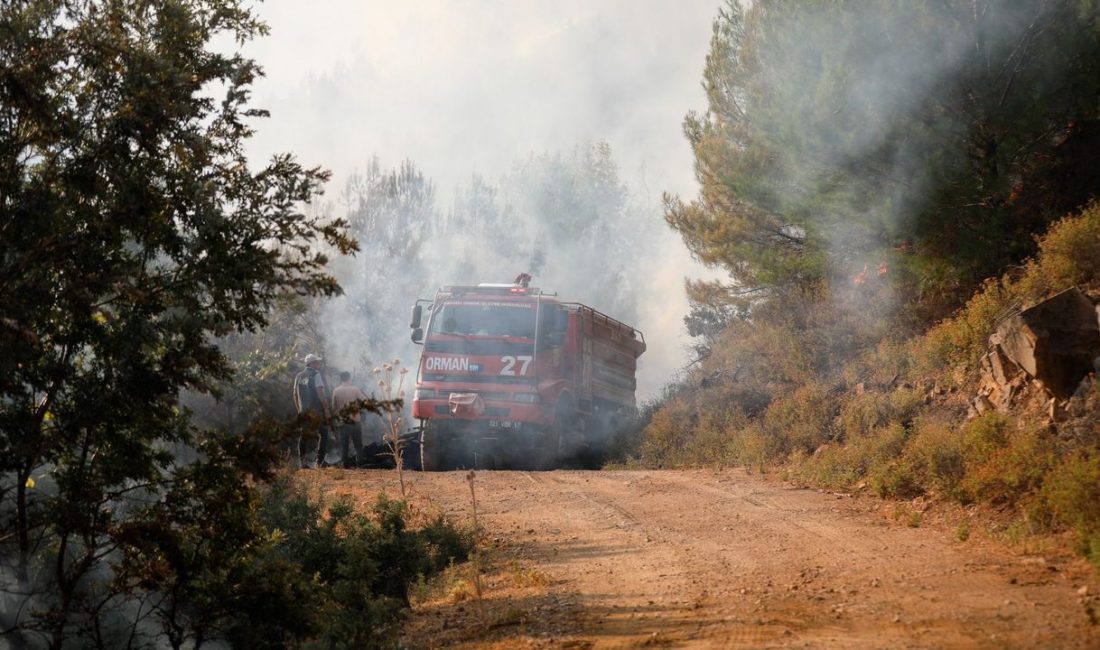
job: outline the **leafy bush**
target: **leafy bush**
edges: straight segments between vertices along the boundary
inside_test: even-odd
[[[315,643],[326,648],[368,648],[391,647],[395,644],[401,612],[409,605],[409,589],[418,579],[438,573],[451,563],[467,559],[473,545],[472,534],[455,528],[439,516],[418,530],[409,530],[407,504],[380,495],[370,512],[358,512],[349,496],[329,502],[308,492],[306,488],[286,476],[275,481],[265,492],[259,517],[277,540],[272,553],[310,580],[310,597],[299,604],[319,620]],[[252,638],[237,638],[244,648],[256,645]]]

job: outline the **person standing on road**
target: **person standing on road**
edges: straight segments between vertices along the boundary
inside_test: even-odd
[[[351,383],[351,372],[344,371],[340,373],[341,384],[334,389],[332,400],[332,411],[343,418],[348,418],[339,425],[337,433],[341,462],[345,468],[353,466],[348,454],[349,450],[349,442],[354,446],[356,462],[360,464],[364,461],[359,408],[350,413],[342,413],[352,403],[368,399],[361,389]]]
[[[327,394],[323,373],[321,369],[323,359],[315,354],[307,354],[304,359],[305,369],[298,373],[295,378],[294,402],[298,414],[306,417],[307,421],[299,437],[298,448],[300,468],[323,467],[328,445],[328,424],[331,418],[330,402]],[[316,437],[310,429],[316,427]]]

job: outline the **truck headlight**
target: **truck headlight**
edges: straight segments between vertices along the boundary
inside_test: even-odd
[[[414,391],[414,400],[433,399],[436,395],[435,390],[429,389],[419,389],[419,388]]]
[[[521,403],[526,403],[535,404],[541,402],[541,396],[537,393],[515,393],[513,396],[513,401]]]

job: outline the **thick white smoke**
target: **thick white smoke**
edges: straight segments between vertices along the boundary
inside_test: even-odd
[[[535,276],[534,285],[570,301],[583,302],[642,329],[650,344],[639,374],[639,394],[644,398],[661,387],[684,362],[678,351],[685,303],[682,286],[686,256],[677,238],[660,221],[660,204],[637,197],[619,178],[611,150],[602,142],[565,154],[532,155],[518,161],[508,174],[494,184],[477,175],[460,187],[450,205],[438,204],[433,184],[411,162],[387,171],[377,159],[349,183],[341,201],[363,249],[355,258],[337,260],[334,268],[346,294],[321,304],[321,330],[330,365],[363,373],[395,356],[412,367],[420,350],[409,341],[408,310],[417,297],[431,298],[439,285],[510,281],[523,271]]]
[[[276,0],[257,7],[273,34],[247,46],[269,75],[256,85],[255,104],[270,109],[272,117],[259,123],[252,156],[292,150],[305,162],[330,167],[335,175],[325,198],[335,217],[355,210],[348,180],[369,174],[372,155],[380,155],[382,172],[410,159],[433,185],[435,217],[414,256],[399,262],[377,250],[378,242],[364,241],[361,256],[336,266],[348,295],[323,307],[325,346],[333,366],[356,369],[389,357],[413,365],[420,349],[408,342],[407,309],[415,296],[430,297],[439,284],[510,280],[521,271],[534,271],[536,285],[601,309],[642,329],[650,345],[640,369],[639,398],[654,394],[685,362],[683,279],[703,272],[661,221],[660,192],[694,193],[691,154],[680,129],[684,110],[703,101],[698,81],[718,0],[669,3],[661,0],[555,1],[492,3],[345,1],[302,3]],[[582,156],[594,142],[608,142],[624,194],[617,212],[598,224],[605,232],[569,232],[567,223],[540,223],[549,213],[564,221],[585,216],[547,211],[546,197],[524,196],[523,183],[555,173],[550,162]],[[508,232],[489,249],[476,231],[477,202],[487,211],[507,211]],[[375,314],[362,309],[368,299],[389,306]],[[456,214],[476,220],[454,224]]]

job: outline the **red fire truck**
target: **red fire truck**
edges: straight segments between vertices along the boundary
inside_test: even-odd
[[[412,309],[412,341],[423,345],[412,404],[412,416],[418,421],[422,469],[431,471],[464,468],[550,469],[572,458],[592,461],[603,453],[616,426],[634,413],[637,359],[647,348],[641,331],[585,305],[561,301],[556,295],[528,286],[530,276],[522,273],[513,284],[441,287],[433,300],[420,299]]]

